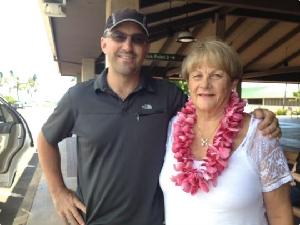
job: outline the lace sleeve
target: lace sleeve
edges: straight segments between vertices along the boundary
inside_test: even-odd
[[[269,192],[292,180],[292,177],[289,170],[287,162],[282,149],[279,145],[279,141],[262,136],[261,132],[257,129],[256,129],[252,142],[251,147],[248,152],[250,156],[253,160],[256,165],[257,171],[260,178],[263,192]]]

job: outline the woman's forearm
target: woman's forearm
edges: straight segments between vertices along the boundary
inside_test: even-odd
[[[281,187],[270,192],[265,192],[263,193],[265,205],[266,206],[267,214],[270,225],[293,225],[293,219],[292,206],[291,206],[289,193],[290,189],[289,184],[286,184],[281,186]]]

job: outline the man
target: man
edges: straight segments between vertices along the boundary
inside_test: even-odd
[[[141,67],[149,48],[148,35],[145,16],[132,9],[124,9],[116,12],[107,20],[105,30],[101,39],[101,47],[107,58],[109,66],[96,79],[81,83],[69,89],[43,127],[38,139],[39,159],[47,180],[54,205],[66,224],[113,225],[163,225],[163,200],[161,191],[158,184],[158,178],[163,162],[168,122],[184,103],[187,99],[176,86],[166,81],[153,79],[142,74]],[[60,157],[57,145],[59,141],[75,133],[77,137],[78,173],[78,187],[76,195],[65,186],[60,169]],[[271,112],[265,111],[257,111],[257,114],[265,114],[266,120],[260,125],[265,128],[267,124],[272,124],[263,131],[279,137],[280,133],[277,120]]]

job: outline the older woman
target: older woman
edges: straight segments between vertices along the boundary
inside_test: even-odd
[[[242,66],[237,54],[226,44],[219,41],[211,40],[203,43],[193,49],[183,62],[182,74],[188,81],[190,99],[185,106],[170,123],[169,134],[165,159],[160,178],[160,184],[164,193],[166,225],[267,225],[292,225],[292,212],[289,197],[289,186],[288,182],[292,180],[285,158],[277,140],[264,137],[257,127],[259,120],[243,112],[245,104],[238,96],[235,89],[242,76]]]

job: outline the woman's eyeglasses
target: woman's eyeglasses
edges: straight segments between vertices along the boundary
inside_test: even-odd
[[[148,38],[145,34],[141,33],[136,33],[129,35],[120,31],[116,30],[114,31],[110,31],[105,34],[105,37],[109,37],[113,39],[115,42],[122,43],[126,41],[128,37],[130,37],[133,44],[140,45],[142,45],[148,42]]]

